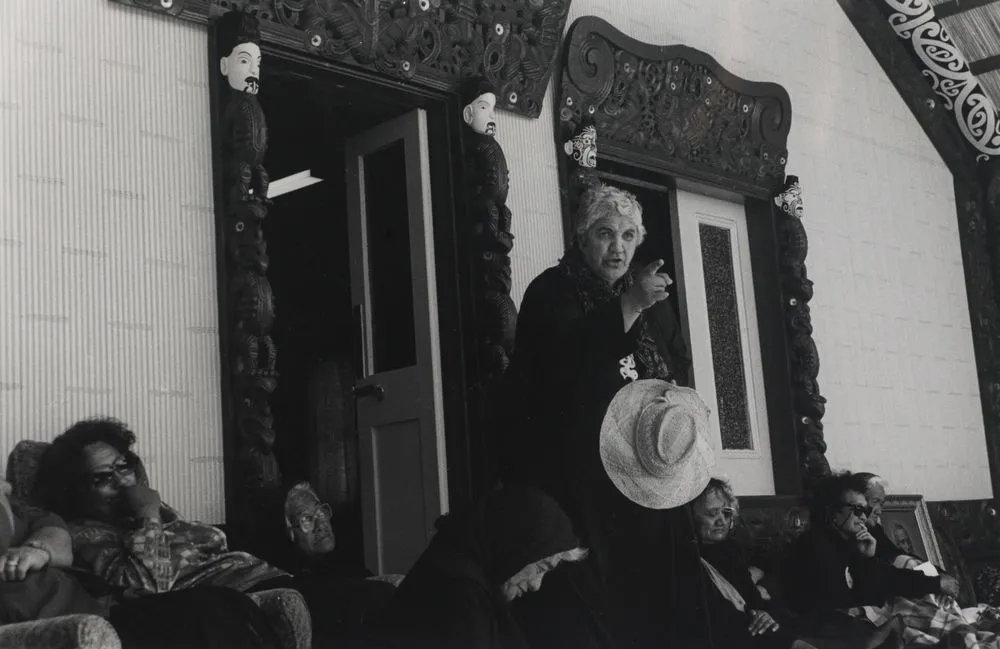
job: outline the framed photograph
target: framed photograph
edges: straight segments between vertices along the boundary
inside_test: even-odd
[[[925,501],[922,496],[906,495],[887,496],[882,513],[882,526],[887,536],[901,549],[908,554],[927,560],[937,566],[943,566],[943,561]]]

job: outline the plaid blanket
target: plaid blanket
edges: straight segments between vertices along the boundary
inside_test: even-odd
[[[975,612],[975,621],[971,623],[953,598],[934,595],[930,595],[917,599],[897,597],[881,608],[865,607],[864,615],[879,627],[895,617],[900,618],[904,626],[903,645],[905,649],[929,647],[939,647],[943,649],[1000,649],[1000,640],[995,633],[982,629],[996,625],[997,609],[982,605]],[[911,558],[900,564],[898,557],[896,567],[915,568],[919,561]]]

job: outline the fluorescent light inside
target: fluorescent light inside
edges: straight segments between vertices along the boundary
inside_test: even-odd
[[[277,197],[312,185],[321,182],[322,179],[311,176],[311,170],[307,170],[287,176],[277,180],[272,180],[269,185],[268,192],[268,198],[273,199]]]

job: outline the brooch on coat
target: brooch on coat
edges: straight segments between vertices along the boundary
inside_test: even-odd
[[[633,381],[638,380],[639,376],[636,370],[636,364],[633,353],[619,360],[620,369],[620,373],[623,379]]]

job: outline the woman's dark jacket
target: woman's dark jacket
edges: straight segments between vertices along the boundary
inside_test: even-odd
[[[643,313],[629,332],[624,331],[620,299],[613,299],[586,312],[575,280],[559,266],[546,270],[528,285],[519,313],[514,357],[507,373],[505,442],[504,447],[506,478],[522,478],[535,483],[560,483],[565,476],[578,480],[605,480],[598,450],[598,436],[605,411],[616,392],[633,379],[623,376],[620,360],[636,353],[640,320],[646,320],[649,331],[678,384],[688,385],[691,364],[689,351],[669,301],[660,302]],[[642,367],[637,367],[638,378],[647,378]]]
[[[624,646],[663,633],[665,611],[671,611],[677,619],[693,614],[704,620],[704,611],[693,613],[685,607],[702,600],[694,532],[685,508],[660,512],[640,507],[621,495],[606,475],[599,454],[599,434],[606,410],[616,392],[635,379],[660,378],[688,384],[691,364],[689,351],[669,300],[661,302],[643,312],[629,331],[625,332],[619,290],[610,290],[584,268],[579,254],[571,251],[558,265],[543,272],[527,287],[519,315],[514,356],[507,374],[502,418],[503,480],[538,485],[555,497],[573,520],[576,531],[592,552],[600,592],[586,595],[595,608],[608,611],[615,640]],[[642,344],[644,331],[662,361],[659,373],[643,364]],[[677,646],[670,637],[661,639],[665,643]],[[635,364],[633,372],[627,364],[629,357]],[[661,376],[665,365],[671,376]]]
[[[802,612],[823,612],[869,605],[882,606],[893,596],[918,597],[937,592],[940,587],[940,580],[917,571],[894,568],[878,557],[867,558],[861,555],[853,542],[844,539],[826,528],[814,528],[803,533],[789,548],[783,568],[783,580],[790,606]]]
[[[708,607],[711,623],[713,645],[719,649],[788,649],[797,638],[783,628],[757,636],[750,636],[749,627],[752,619],[750,611],[767,611],[769,607],[760,594],[750,575],[749,566],[741,549],[735,542],[727,540],[719,543],[700,545],[701,554],[740,594],[746,602],[746,612],[741,612],[710,583],[708,587]]]
[[[540,490],[518,486],[508,486],[493,492],[482,502],[465,514],[445,516],[438,522],[438,530],[431,543],[402,582],[382,622],[391,636],[383,645],[421,649],[521,649],[527,646],[501,590],[503,583],[529,564],[580,546],[568,519],[555,502]]]

